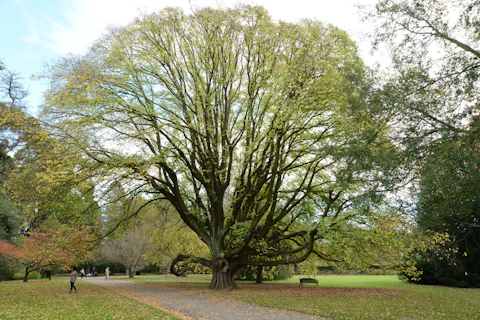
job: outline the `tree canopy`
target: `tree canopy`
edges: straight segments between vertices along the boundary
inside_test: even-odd
[[[395,72],[389,89],[394,93],[395,98],[391,100],[397,111],[393,121],[398,124],[395,137],[405,148],[406,159],[415,165],[417,182],[417,221],[421,229],[428,234],[435,232],[448,235],[442,245],[417,252],[422,258],[420,262],[424,272],[424,282],[477,287],[480,283],[478,259],[479,229],[479,184],[478,155],[478,128],[480,109],[479,81],[480,59],[480,38],[479,17],[480,3],[476,0],[455,1],[447,0],[383,0],[366,16],[376,23],[375,43],[386,44],[391,50]]]
[[[241,6],[235,9],[218,10],[206,8],[189,15],[172,8],[140,17],[126,27],[113,28],[84,55],[66,57],[48,69],[45,75],[51,82],[43,112],[66,145],[78,151],[86,161],[77,169],[97,174],[99,183],[115,180],[128,187],[128,192],[145,192],[151,201],[168,200],[184,222],[209,248],[212,258],[188,257],[213,269],[212,289],[235,288],[233,274],[241,265],[268,266],[302,261],[314,251],[314,243],[341,219],[347,219],[352,213],[349,208],[380,189],[387,156],[393,147],[385,138],[385,118],[364,116],[377,106],[365,81],[367,73],[354,44],[344,32],[335,27],[310,20],[294,23],[274,22],[262,7]]]

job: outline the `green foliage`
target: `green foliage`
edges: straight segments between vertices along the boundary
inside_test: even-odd
[[[20,229],[21,219],[19,213],[19,209],[15,208],[11,200],[7,196],[2,193],[2,189],[0,185],[0,240],[12,240],[17,237]]]
[[[478,119],[480,112],[479,78],[480,41],[478,23],[478,0],[459,1],[443,0],[382,0],[366,17],[371,19],[376,27],[375,44],[386,44],[391,51],[394,69],[394,75],[385,88],[391,92],[387,99],[396,113],[391,119],[398,124],[392,132],[398,142],[404,145],[406,163],[404,168],[409,170],[419,183],[417,197],[418,222],[421,229],[419,233],[431,238],[431,247],[419,246],[406,256],[413,259],[409,268],[423,270],[424,274],[418,278],[416,274],[413,279],[430,283],[479,286],[478,275],[480,268],[478,262],[479,224],[479,148]],[[434,239],[440,235],[445,241],[438,242]]]
[[[314,242],[329,232],[328,228],[319,228],[321,219],[334,219],[347,207],[358,205],[362,199],[376,195],[394,167],[390,159],[396,146],[388,139],[387,115],[369,116],[384,106],[374,92],[375,81],[357,54],[357,47],[343,30],[311,20],[289,23],[274,21],[262,7],[243,5],[233,9],[201,9],[191,14],[172,8],[139,17],[128,26],[112,29],[91,47],[86,55],[64,57],[44,73],[50,84],[42,114],[55,128],[51,130],[72,149],[65,153],[80,155],[81,165],[74,167],[87,176],[96,176],[103,183],[97,189],[120,184],[127,194],[146,193],[148,199],[168,201],[183,221],[210,250],[209,256],[178,256],[177,261],[196,261],[216,272],[228,260],[227,286],[233,286],[233,273],[241,265],[273,266],[303,261],[314,249]],[[301,224],[309,219],[312,224]]]
[[[478,228],[480,220],[480,187],[478,183],[480,179],[480,137],[478,129],[479,121],[477,116],[473,121],[469,132],[446,137],[439,143],[431,147],[429,161],[424,167],[422,177],[420,181],[420,195],[418,207],[419,214],[418,223],[423,230],[431,230],[437,232],[446,232],[450,237],[449,245],[443,248],[435,247],[418,253],[417,267],[423,270],[423,274],[419,282],[433,284],[480,287],[480,249],[478,245],[480,241],[480,229]]]
[[[144,219],[147,223],[146,230],[150,243],[150,248],[145,254],[145,259],[151,263],[165,270],[169,270],[172,262],[178,255],[193,256],[208,258],[209,254],[208,249],[205,245],[192,230],[188,228],[179,216],[175,215],[175,209],[164,200],[153,205],[148,211],[143,214]],[[188,273],[207,273],[210,271],[202,265],[193,263],[187,263],[185,271]]]
[[[11,280],[12,280],[16,270],[18,269],[18,266],[11,261],[8,257],[2,254],[0,254],[0,281]]]
[[[12,240],[17,236],[21,222],[20,213],[18,209],[14,207],[12,200],[4,193],[4,183],[14,166],[14,159],[9,154],[9,144],[8,140],[0,141],[0,240]],[[1,112],[5,112],[6,110],[0,104]],[[7,129],[5,128],[1,128],[1,132]]]
[[[278,265],[280,266],[266,267],[262,268],[262,280],[285,280],[291,278],[293,275],[293,266],[285,265]],[[257,279],[257,267],[245,266],[236,271],[236,275],[237,279],[253,281]]]
[[[36,280],[40,278],[40,275],[38,271],[31,271],[30,273],[29,271],[28,279],[31,280]],[[14,280],[23,280],[24,278],[24,273],[22,272],[15,272],[11,279]]]
[[[322,252],[323,255],[311,256],[305,261],[298,265],[300,271],[313,276],[321,266],[331,267],[339,272],[350,272],[369,273],[374,268],[378,268],[377,273],[387,274],[398,271],[403,259],[403,255],[417,245],[418,239],[415,235],[413,218],[399,209],[385,204],[377,204],[370,202],[365,202],[363,208],[354,208],[355,212],[347,211],[350,216],[347,220],[338,218],[334,222],[334,232],[327,233],[322,239],[316,242],[317,252]]]

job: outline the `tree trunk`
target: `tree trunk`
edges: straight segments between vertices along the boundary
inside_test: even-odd
[[[210,284],[209,289],[216,290],[228,290],[237,289],[238,287],[235,281],[235,272],[229,265],[226,259],[221,258],[217,260],[212,269],[212,280]]]
[[[263,280],[263,266],[257,266],[256,281],[257,284],[261,284]]]
[[[133,270],[127,269],[127,273],[129,278],[134,278],[134,276],[135,272]]]
[[[23,277],[23,282],[28,282],[28,277],[30,272],[28,266],[25,270],[24,279]]]

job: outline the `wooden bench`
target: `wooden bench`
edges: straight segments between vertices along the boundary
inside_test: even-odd
[[[311,278],[301,278],[300,281],[300,285],[303,285],[305,283],[315,283],[317,287],[318,285],[318,280]]]

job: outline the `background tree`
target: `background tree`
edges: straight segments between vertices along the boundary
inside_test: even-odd
[[[148,223],[147,230],[151,243],[150,249],[145,256],[149,262],[158,266],[165,271],[166,276],[172,267],[174,268],[172,273],[182,276],[186,276],[188,272],[205,272],[205,268],[201,265],[184,261],[178,265],[172,266],[172,262],[179,257],[185,257],[196,256],[206,259],[210,258],[208,249],[205,245],[191,229],[187,227],[181,218],[175,214],[175,210],[168,202],[164,201],[155,205],[155,210],[151,210],[144,216]]]
[[[93,198],[93,184],[87,177],[76,175],[72,163],[81,167],[81,162],[74,153],[68,153],[60,141],[55,139],[40,121],[27,113],[21,99],[25,97],[26,93],[21,86],[18,75],[1,69],[0,88],[4,94],[0,103],[0,133],[3,140],[0,147],[1,164],[0,181],[0,205],[2,209],[0,217],[3,221],[0,231],[2,238],[16,243],[3,242],[0,252],[25,266],[25,282],[31,270],[57,266],[65,266],[84,256],[88,239],[90,247],[94,240],[89,236],[96,231],[95,224],[99,222],[98,209]],[[26,239],[18,236],[22,219],[28,226],[31,237]]]
[[[188,15],[176,9],[167,9],[155,14],[142,16],[126,27],[113,29],[83,56],[68,56],[49,68],[46,75],[51,82],[43,111],[67,145],[74,147],[100,176],[120,181],[127,188],[148,193],[153,201],[165,199],[172,205],[184,222],[209,248],[211,258],[179,256],[174,262],[185,260],[200,263],[212,269],[211,289],[235,288],[234,273],[241,266],[272,266],[303,261],[314,249],[314,243],[328,232],[327,224],[318,232],[321,219],[328,217],[332,223],[346,209],[381,187],[380,178],[387,176],[374,169],[388,170],[383,158],[393,146],[385,140],[385,119],[365,116],[376,107],[364,81],[366,74],[355,45],[344,32],[332,26],[306,20],[293,24],[274,22],[262,7],[243,6],[237,9],[216,10],[207,8]],[[317,211],[302,212],[301,206],[315,196],[321,205]],[[309,215],[311,224],[296,223]]]
[[[426,151],[421,149],[445,138],[450,134],[467,132],[472,118],[479,113],[479,97],[478,86],[480,61],[478,19],[478,2],[472,0],[462,1],[442,0],[438,1],[426,0],[405,1],[401,0],[385,0],[379,2],[375,9],[365,14],[365,18],[374,23],[376,28],[374,45],[385,44],[391,54],[394,73],[391,85],[387,87],[396,97],[390,100],[391,108],[396,110],[396,114],[392,114],[392,120],[400,124],[396,128],[403,143],[410,147],[409,151],[413,154],[418,151],[420,157],[426,155]]]
[[[356,271],[362,273],[374,272],[383,274],[398,272],[403,263],[405,254],[417,246],[417,239],[414,232],[416,228],[411,216],[398,208],[384,203],[375,204],[366,202],[363,207],[355,208],[356,212],[353,218],[341,221],[335,226],[339,231],[329,233],[326,237],[316,243],[319,252],[323,252],[325,256],[312,256],[304,262],[298,265],[299,269],[304,273],[313,275],[318,272],[317,267],[322,267],[326,270],[337,270],[341,272],[349,272]]]
[[[28,282],[28,276],[31,271],[38,270],[49,267],[58,267],[68,271],[73,266],[84,260],[88,253],[90,248],[91,234],[82,230],[59,225],[55,225],[40,231],[32,231],[30,236],[23,239],[22,243],[16,245],[4,241],[0,241],[0,253],[7,255],[25,268],[24,282]]]
[[[22,99],[26,96],[26,92],[21,85],[17,75],[7,70],[0,60],[0,240],[4,240],[10,242],[14,242],[17,240],[21,222],[20,210],[14,206],[12,199],[5,194],[5,182],[8,176],[14,167],[14,160],[11,152],[17,144],[11,131],[9,126],[12,116],[15,117],[23,107]],[[14,265],[9,261],[5,255],[0,254],[0,280],[10,278],[14,273]]]
[[[5,193],[5,183],[15,164],[12,152],[19,142],[15,138],[15,129],[12,130],[13,122],[18,123],[23,120],[23,113],[24,107],[22,99],[28,94],[22,85],[18,74],[13,73],[8,70],[0,60],[0,240],[13,240],[19,231],[20,221],[19,211],[14,207],[13,202]]]
[[[425,165],[420,184],[418,209],[419,213],[418,222],[423,229],[435,232],[446,232],[451,238],[447,247],[440,251],[436,247],[423,253],[423,259],[419,259],[419,267],[424,271],[420,282],[434,284],[477,287],[480,283],[480,187],[478,183],[480,179],[480,142],[479,127],[480,123],[477,117],[472,120],[471,127],[468,134],[457,134],[449,137],[433,147],[431,151],[430,162]]]
[[[100,258],[101,260],[120,264],[125,266],[127,275],[133,279],[135,274],[147,265],[147,260],[143,257],[150,249],[151,244],[149,239],[145,232],[146,228],[145,224],[138,223],[131,226],[127,232],[117,239],[107,242],[102,248],[100,252]]]
[[[21,220],[18,209],[14,207],[13,203],[9,197],[3,193],[3,188],[4,182],[8,173],[13,169],[13,158],[8,155],[7,152],[6,142],[0,144],[0,240],[13,240],[18,234],[21,222]]]
[[[479,184],[472,181],[478,181],[478,116],[480,112],[479,89],[480,51],[479,2],[475,0],[458,1],[446,0],[435,1],[431,0],[385,0],[379,2],[374,10],[367,15],[377,26],[375,42],[388,45],[393,59],[393,69],[397,70],[388,89],[392,91],[391,107],[397,111],[392,120],[398,124],[394,134],[399,144],[406,146],[406,158],[413,166],[419,179],[418,200],[418,224],[426,232],[448,233],[451,242],[447,251],[443,245],[425,252],[422,266],[426,280],[431,283],[454,284],[478,286],[478,264],[472,262],[477,255],[478,241],[478,204]]]

